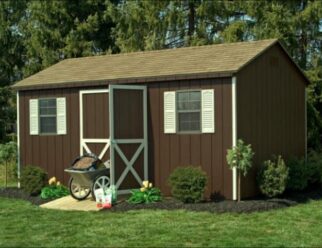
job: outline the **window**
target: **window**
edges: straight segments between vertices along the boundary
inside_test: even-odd
[[[179,132],[200,132],[201,130],[201,92],[199,91],[186,91],[182,92],[178,91],[176,99],[177,99],[176,107],[177,105],[177,127]]]
[[[59,135],[63,135],[67,134],[66,108],[66,97],[60,97],[58,98],[29,99],[29,121],[30,135],[37,135],[42,134],[53,135],[55,134]]]
[[[39,99],[39,118],[40,134],[56,134],[57,132],[57,116],[56,99]]]
[[[164,91],[164,101],[163,105],[164,109],[164,133],[168,134],[181,133],[215,133],[215,93],[214,89],[202,89],[198,90],[174,91]]]

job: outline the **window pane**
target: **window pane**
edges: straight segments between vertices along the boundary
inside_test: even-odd
[[[189,92],[178,92],[177,97],[178,97],[178,101],[188,101],[189,99]]]
[[[56,116],[54,117],[40,117],[40,133],[56,133]]]
[[[193,91],[191,92],[190,93],[190,100],[193,101],[199,101],[199,103],[201,99],[201,95],[200,91]]]
[[[56,115],[56,107],[52,108],[53,107],[45,107],[47,108],[40,107],[40,115]]]
[[[39,102],[39,107],[40,115],[56,115],[56,99],[40,99]]]
[[[180,110],[186,110],[184,111],[193,110],[200,110],[201,104],[200,105],[201,99],[201,95],[200,91],[191,91],[187,92],[178,92],[177,105],[177,109]]]
[[[179,131],[200,131],[200,112],[193,112],[191,113],[179,113]]]
[[[44,108],[49,107],[54,108],[52,107],[56,108],[56,99],[40,99],[39,101],[39,105],[42,109],[43,106]]]

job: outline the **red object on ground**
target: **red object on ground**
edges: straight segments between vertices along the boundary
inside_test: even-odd
[[[97,208],[102,208],[103,207],[102,203],[97,203]]]
[[[111,203],[104,203],[102,207],[105,209],[110,209],[112,207]]]

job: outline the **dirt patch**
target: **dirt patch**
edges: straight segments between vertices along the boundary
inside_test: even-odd
[[[30,196],[29,194],[18,188],[0,188],[0,197],[5,197],[9,198],[20,199],[28,201],[36,205],[40,205],[50,201],[51,200],[45,200],[40,198],[40,196]]]

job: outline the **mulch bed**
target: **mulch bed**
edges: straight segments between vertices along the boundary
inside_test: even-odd
[[[132,210],[150,209],[173,210],[178,210],[180,209],[194,211],[203,211],[221,213],[229,212],[238,213],[244,213],[259,212],[288,207],[296,205],[300,203],[304,203],[312,199],[317,200],[322,199],[322,189],[312,189],[304,192],[294,192],[285,194],[279,198],[268,199],[268,198],[259,197],[242,201],[239,203],[231,200],[211,201],[192,204],[185,204],[171,197],[164,198],[162,202],[147,204],[138,204],[136,205],[127,203],[125,200],[120,201],[110,209],[102,210],[107,213],[110,212],[124,212]],[[31,196],[20,189],[16,188],[0,188],[0,197],[5,197],[26,200],[37,206],[50,201],[41,199],[40,196]]]
[[[31,196],[27,193],[26,193],[22,190],[18,188],[0,188],[0,197],[4,197],[16,199],[20,199],[28,201],[36,205],[40,205],[50,201],[51,200],[44,200],[39,197],[41,196]]]
[[[185,204],[173,198],[164,198],[162,202],[160,202],[149,204],[138,204],[136,205],[130,204],[125,201],[120,201],[110,209],[102,210],[108,212],[124,212],[132,210],[149,209],[176,210],[180,209],[194,211],[203,211],[221,213],[229,212],[238,213],[244,213],[259,212],[288,207],[297,205],[299,203],[304,203],[312,199],[317,200],[322,198],[322,190],[315,190],[309,190],[305,192],[288,193],[284,195],[279,198],[275,198],[271,199],[261,197],[246,200],[239,202],[228,200],[223,200],[215,202],[213,201],[204,202],[192,204]]]

